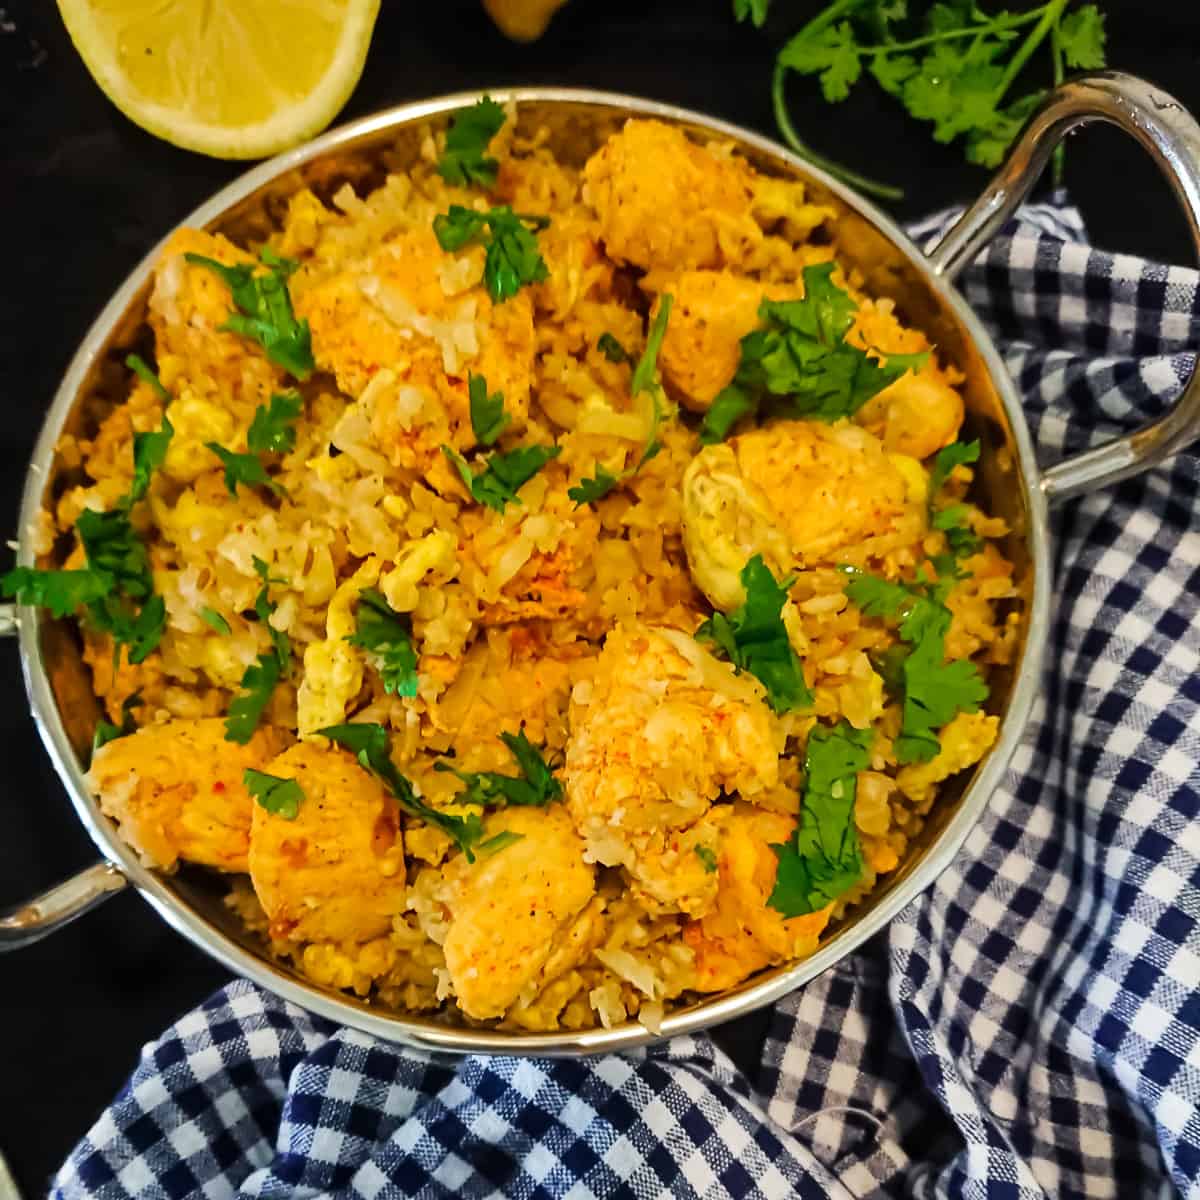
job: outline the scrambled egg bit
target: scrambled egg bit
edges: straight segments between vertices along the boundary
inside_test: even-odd
[[[233,873],[248,870],[252,810],[257,809],[242,782],[245,768],[262,769],[291,739],[285,731],[271,726],[259,728],[245,747],[225,740],[224,721],[210,718],[144,726],[132,735],[111,741],[95,753],[88,776],[104,812],[118,823],[121,836],[138,851],[147,865],[168,869],[181,859]]]
[[[872,553],[874,539],[912,540],[921,535],[925,522],[925,473],[917,461],[887,454],[875,435],[848,423],[829,425],[806,421],[779,421],[702,450],[687,468],[683,483],[684,539],[693,578],[717,608],[732,609],[745,597],[738,575],[749,559],[759,553],[778,578],[797,568],[836,563],[844,557],[858,564]]]
[[[254,805],[248,860],[249,876],[269,921],[271,935],[281,940],[323,942],[366,941],[390,930],[392,917],[404,909],[406,886],[404,847],[396,801],[345,751],[301,742],[268,763],[264,771],[279,778],[295,779],[305,795],[293,820],[271,813],[259,804]]]

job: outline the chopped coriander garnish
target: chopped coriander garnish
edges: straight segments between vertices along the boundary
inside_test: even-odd
[[[854,815],[858,773],[869,768],[872,730],[856,730],[844,721],[834,728],[818,725],[810,732],[807,745],[800,820],[791,841],[771,846],[778,859],[776,882],[767,904],[788,918],[816,912],[833,902],[861,880],[863,873],[863,858]]]
[[[773,414],[830,422],[853,415],[869,400],[911,369],[918,369],[928,359],[928,354],[890,355],[883,363],[845,340],[858,306],[851,296],[832,282],[834,263],[823,263],[803,269],[804,297],[796,301],[763,301],[758,312],[763,325],[741,339],[741,359],[733,382],[719,393],[702,423],[700,437],[704,445],[724,439],[738,419],[756,413],[768,401]]]
[[[754,555],[738,575],[746,594],[744,603],[728,615],[717,611],[696,630],[695,638],[713,643],[739,669],[753,674],[765,686],[768,701],[775,712],[782,713],[811,705],[812,698],[799,661],[790,643],[781,615],[791,581],[777,582],[760,555]]]
[[[647,344],[634,370],[631,381],[631,394],[635,396],[644,392],[650,395],[652,416],[651,427],[643,452],[634,466],[615,475],[597,463],[593,477],[583,477],[578,484],[568,488],[567,495],[578,506],[588,503],[594,503],[608,494],[621,482],[635,475],[645,463],[654,458],[663,448],[657,437],[663,410],[661,385],[658,374],[657,359],[666,330],[673,303],[672,294],[662,294],[659,308],[647,339]]]
[[[200,618],[219,634],[227,635],[232,632],[228,621],[216,610],[208,606],[204,606],[199,611]]]
[[[956,467],[977,462],[980,454],[980,442],[976,440],[968,443],[954,442],[942,448],[937,454],[930,472],[928,491],[931,504],[943,487]]]
[[[394,610],[380,592],[374,589],[363,589],[359,594],[356,618],[357,630],[346,638],[348,642],[367,651],[372,655],[387,693],[407,697],[416,697],[418,685],[417,665],[418,661],[412,638],[410,617]]]
[[[937,455],[930,473],[928,488],[928,517],[931,528],[945,533],[951,556],[955,559],[967,557],[977,552],[982,543],[971,527],[968,507],[963,504],[952,504],[941,509],[934,508],[939,493],[956,467],[979,461],[980,443],[976,440],[969,443],[954,442],[943,448]]]
[[[631,362],[631,357],[628,352],[616,337],[609,331],[601,334],[597,342],[597,347],[607,360],[613,363]]]
[[[298,815],[300,803],[305,799],[301,785],[293,778],[279,777],[249,768],[243,771],[243,781],[247,790],[264,810],[287,820],[294,820]]]
[[[224,478],[226,487],[230,495],[236,497],[238,484],[249,487],[264,486],[278,496],[286,495],[285,489],[267,473],[266,468],[257,454],[230,451],[214,442],[206,442],[204,446],[220,459],[224,467]]]
[[[482,375],[469,374],[468,381],[470,416],[473,431],[478,442],[485,446],[492,446],[511,423],[512,417],[504,411],[504,395],[500,391],[489,396],[486,379]]]
[[[898,636],[911,647],[900,668],[903,685],[903,712],[901,732],[895,743],[896,757],[902,763],[930,761],[941,750],[937,732],[961,712],[975,713],[989,694],[975,664],[968,660],[946,661],[945,638],[951,623],[951,614],[943,600],[954,580],[910,584],[894,583],[859,572],[855,568],[841,567],[850,577],[846,585],[846,595],[868,616],[899,620]]]
[[[273,393],[267,406],[258,406],[247,434],[248,449],[255,453],[279,452],[288,453],[294,448],[296,437],[294,425],[303,412],[303,400],[296,391]]]
[[[403,774],[397,770],[390,756],[388,732],[380,725],[369,723],[349,723],[320,729],[318,733],[353,753],[364,768],[376,776],[386,785],[402,808],[411,815],[443,831],[455,841],[470,863],[475,860],[474,850],[482,839],[483,827],[480,815],[474,811],[462,816],[440,811],[424,803]]]
[[[698,845],[694,847],[695,855],[700,861],[706,873],[713,874],[717,872],[718,868],[717,856],[711,848],[703,845]]]
[[[733,5],[735,18],[740,22],[749,18],[755,27],[760,27],[765,23],[770,0],[733,0]]]
[[[486,95],[471,107],[461,111],[452,118],[445,136],[445,150],[437,165],[438,173],[450,184],[466,187],[473,184],[488,188],[495,186],[498,164],[497,160],[486,155],[488,144],[504,125],[505,117],[503,107]]]
[[[125,365],[149,385],[158,397],[164,404],[170,401],[170,395],[157,374],[139,355],[130,353],[125,360]]]
[[[3,577],[3,590],[6,597],[15,597],[22,604],[48,609],[53,617],[60,618],[71,615],[81,607],[88,607],[102,600],[114,587],[113,579],[102,572],[88,568],[68,570],[47,570],[25,567],[15,567]]]
[[[514,831],[503,831],[479,843],[476,848],[478,855],[485,857],[490,857],[511,845],[524,839],[525,835]]]
[[[561,453],[561,447],[536,445],[518,447],[508,452],[492,454],[487,460],[483,471],[477,474],[466,461],[449,446],[442,445],[443,453],[459,474],[473,499],[501,513],[509,502],[521,503],[516,491],[550,461]]]
[[[143,701],[139,692],[135,692],[124,700],[122,704],[120,725],[115,725],[104,720],[98,721],[94,733],[92,748],[93,754],[109,742],[136,733],[137,726],[133,719],[133,710],[142,706]]]
[[[499,303],[516,295],[521,286],[544,281],[548,276],[548,269],[538,247],[535,233],[549,226],[551,218],[544,216],[516,214],[507,205],[482,212],[452,204],[447,212],[436,216],[433,223],[434,232],[443,251],[454,252],[473,240],[480,240],[486,248],[483,281],[493,301]]]
[[[297,262],[279,256],[264,246],[259,257],[267,272],[257,272],[255,264],[244,263],[231,267],[201,255],[187,252],[184,257],[189,263],[206,267],[218,275],[230,289],[235,309],[220,328],[255,340],[262,346],[268,358],[300,380],[306,380],[315,368],[311,345],[311,331],[307,320],[296,321],[286,281],[299,267]]]
[[[502,804],[530,806],[544,806],[562,794],[562,787],[537,749],[522,731],[515,735],[502,732],[499,737],[512,753],[522,774],[520,778],[493,772],[461,772],[442,760],[435,764],[435,770],[452,773],[468,786],[456,799],[462,802],[484,806]]]
[[[143,498],[147,493],[153,472],[162,467],[174,432],[173,427],[164,413],[159,431],[134,433],[133,441],[134,474],[129,493],[125,503],[126,509]]]
[[[226,739],[244,745],[250,741],[276,686],[289,670],[291,655],[290,641],[287,634],[272,627],[269,620],[276,606],[269,599],[269,584],[284,581],[270,577],[268,564],[254,556],[254,569],[263,583],[255,599],[254,610],[258,619],[266,625],[272,648],[271,652],[259,655],[255,663],[247,667],[240,682],[241,692],[232,701],[225,721]]]

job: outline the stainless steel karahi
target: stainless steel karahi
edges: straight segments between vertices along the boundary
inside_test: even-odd
[[[692,112],[627,96],[572,89],[530,88],[492,93],[518,102],[521,125],[548,128],[552,147],[567,162],[580,163],[627,118],[642,115],[677,124],[699,136],[729,139],[763,171],[805,178],[816,201],[836,208],[839,254],[862,271],[870,293],[894,298],[907,323],[919,326],[964,373],[968,431],[985,443],[976,488],[990,510],[1006,517],[1013,531],[1007,548],[1022,582],[1023,639],[1018,661],[992,683],[992,705],[1003,717],[999,742],[971,777],[939,799],[906,864],[833,931],[824,946],[808,960],[762,972],[738,987],[672,1011],[662,1023],[662,1037],[687,1033],[728,1020],[779,998],[830,967],[890,921],[947,866],[992,795],[1024,730],[1038,685],[1052,599],[1047,507],[1145,470],[1200,435],[1200,376],[1194,377],[1170,411],[1153,425],[1041,471],[1035,461],[1018,394],[987,334],[952,283],[1026,196],[1058,143],[1075,127],[1099,119],[1116,125],[1137,139],[1160,166],[1178,196],[1200,251],[1200,127],[1172,97],[1133,77],[1108,72],[1068,83],[1054,91],[1031,120],[1004,166],[982,195],[939,243],[923,254],[891,220],[848,188],[759,136]],[[0,919],[0,950],[36,941],[116,892],[134,887],[169,924],[230,969],[314,1013],[389,1040],[441,1051],[575,1055],[642,1045],[655,1037],[635,1022],[609,1030],[532,1034],[468,1028],[432,1018],[388,1012],[343,993],[321,988],[266,957],[221,903],[219,880],[204,871],[165,876],[144,869],[89,793],[83,775],[98,710],[70,623],[49,621],[32,608],[0,609],[0,631],[17,635],[32,714],[54,765],[103,861]],[[244,174],[185,221],[240,239],[263,237],[289,194],[308,184],[325,193],[345,180],[369,187],[390,168],[414,162],[426,133],[478,98],[472,93],[405,105],[345,126]],[[55,446],[63,432],[85,430],[110,398],[118,364],[142,325],[155,249],[133,272],[100,315],[72,361],[47,416],[27,475],[20,518],[19,562],[32,563],[31,529],[56,475]]]

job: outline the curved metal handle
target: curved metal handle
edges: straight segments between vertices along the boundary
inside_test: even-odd
[[[0,916],[0,952],[21,948],[47,936],[97,905],[126,886],[127,879],[114,864],[102,862],[91,866],[32,900]]]
[[[1108,72],[1078,78],[1055,89],[1042,104],[1014,145],[1000,171],[977,200],[929,254],[934,272],[953,280],[1022,204],[1056,147],[1071,130],[1095,120],[1116,125],[1139,141],[1162,170],[1183,208],[1200,258],[1200,126],[1176,99],[1147,82],[1125,74]],[[1043,473],[1040,486],[1051,504],[1121,480],[1164,460],[1200,436],[1200,371],[1195,372],[1167,414],[1149,426],[1063,461]]]

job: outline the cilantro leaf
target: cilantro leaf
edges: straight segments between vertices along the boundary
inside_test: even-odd
[[[504,411],[504,395],[498,391],[489,397],[485,376],[470,374],[468,381],[470,416],[473,431],[478,442],[486,446],[493,445],[511,423],[511,416]]]
[[[755,27],[761,27],[765,21],[771,0],[733,0],[733,6],[735,18],[738,22],[742,22],[749,18]]]
[[[493,301],[499,303],[515,296],[522,286],[543,281],[548,277],[548,270],[538,247],[536,233],[550,225],[550,218],[543,216],[516,214],[507,205],[480,212],[453,204],[446,213],[438,214],[432,223],[435,235],[443,251],[454,252],[474,239],[482,241],[486,249],[483,281]]]
[[[109,742],[128,736],[136,732],[137,727],[133,717],[133,710],[142,706],[143,701],[139,692],[135,692],[122,702],[121,721],[119,726],[103,720],[98,721],[94,733],[92,747],[93,754]]]
[[[778,55],[778,63],[801,74],[818,74],[824,98],[831,103],[845,100],[861,73],[861,59],[856,37],[850,22],[841,22],[824,28],[815,34],[807,35],[802,32],[786,44]]]
[[[295,446],[296,432],[293,426],[303,412],[303,402],[298,392],[291,390],[271,395],[268,406],[258,405],[247,435],[247,444],[250,451],[258,454],[270,452],[289,453]]]
[[[1096,5],[1087,4],[1063,16],[1057,31],[1058,42],[1068,67],[1089,70],[1102,68],[1106,65],[1105,45],[1106,41],[1105,18]]]
[[[257,454],[250,453],[232,452],[214,442],[206,442],[204,446],[220,459],[224,467],[225,484],[230,495],[236,497],[238,485],[251,486],[265,486],[277,495],[282,496],[286,494],[285,489],[268,475],[266,468]]]
[[[902,763],[931,760],[941,747],[936,733],[959,712],[976,712],[990,692],[974,664],[968,660],[945,661],[945,638],[951,623],[951,614],[942,599],[951,582],[905,584],[895,583],[843,567],[850,576],[845,589],[847,595],[867,616],[897,619],[899,636],[912,647],[901,663],[903,710],[901,732],[895,743],[897,759]]]
[[[616,363],[628,362],[632,359],[628,352],[611,332],[606,332],[601,334],[597,342],[597,347],[609,362]]]
[[[525,835],[514,831],[503,831],[479,843],[475,848],[479,856],[490,857],[511,845],[524,839]]]
[[[470,107],[461,111],[452,118],[445,136],[445,149],[437,165],[437,171],[447,183],[465,187],[474,184],[487,188],[495,186],[498,167],[497,160],[486,155],[488,144],[506,122],[503,107],[486,95]]]
[[[966,557],[979,551],[980,540],[970,527],[968,508],[962,504],[953,504],[939,510],[934,508],[936,498],[956,467],[977,462],[981,444],[976,440],[969,443],[954,442],[938,452],[931,470],[928,487],[928,515],[931,528],[943,531],[946,535],[948,546],[954,558]],[[939,576],[945,573],[939,569]]]
[[[259,655],[255,663],[246,668],[240,682],[241,691],[231,702],[225,721],[225,739],[244,746],[251,740],[263,713],[281,677],[281,666],[278,655],[273,653]]]
[[[199,616],[215,631],[219,634],[227,635],[232,632],[228,621],[216,610],[208,606],[204,606],[199,611]]]
[[[757,400],[744,388],[735,383],[727,386],[719,392],[705,415],[700,428],[699,439],[703,446],[726,440],[735,424],[744,417],[756,414],[759,406]]]
[[[718,868],[718,861],[716,855],[712,849],[706,846],[698,845],[694,847],[695,854],[700,861],[706,873],[713,874],[717,872]]]
[[[134,475],[125,505],[129,506],[142,499],[148,491],[152,473],[163,465],[175,430],[164,413],[159,431],[134,433],[133,441]]]
[[[467,462],[450,447],[443,444],[442,451],[450,463],[455,467],[472,497],[478,503],[484,504],[501,513],[509,502],[521,503],[517,493],[518,489],[561,452],[561,448],[538,445],[518,447],[505,453],[494,453],[487,461],[483,471],[477,475]]]
[[[858,773],[869,768],[872,730],[856,730],[844,721],[832,729],[818,724],[810,733],[806,749],[805,772],[800,821],[791,841],[771,846],[778,859],[777,879],[767,905],[789,918],[820,911],[862,880],[863,858],[854,815]]]
[[[287,820],[294,820],[298,815],[300,803],[305,799],[303,789],[296,779],[276,776],[247,767],[243,773],[243,783],[247,790],[264,810]]]
[[[94,569],[48,570],[25,567],[15,567],[5,574],[0,584],[5,598],[15,598],[20,604],[47,608],[54,618],[68,617],[82,607],[90,605],[100,600],[112,589],[112,578]]]
[[[620,482],[621,476],[616,476],[597,463],[593,476],[582,478],[579,483],[568,488],[567,495],[577,506],[596,502],[611,492]]]
[[[978,461],[980,453],[980,444],[978,439],[968,443],[954,442],[942,448],[935,457],[928,484],[928,492],[932,500],[943,487],[956,466],[973,464]]]
[[[969,511],[966,505],[954,504],[935,512],[930,527],[944,532],[952,555],[956,558],[969,556],[977,552],[980,546],[980,540],[969,525]]]
[[[754,555],[738,576],[747,594],[744,603],[730,614],[716,612],[697,629],[695,639],[709,641],[718,647],[735,666],[754,675],[766,688],[768,701],[775,712],[781,713],[808,706],[812,700],[800,663],[790,644],[781,615],[791,581],[777,582],[760,555]]]
[[[441,830],[453,839],[471,863],[475,860],[473,849],[482,841],[483,827],[479,813],[470,813],[463,816],[438,810],[424,803],[417,795],[411,783],[396,767],[391,758],[388,733],[381,725],[368,723],[348,723],[321,729],[316,732],[355,755],[360,764],[383,782],[403,809],[411,815]]]
[[[418,685],[418,658],[413,644],[410,618],[392,608],[383,595],[375,589],[365,589],[359,592],[356,632],[346,638],[348,642],[369,652],[374,658],[386,692],[404,697],[416,697]]]
[[[658,386],[658,373],[657,360],[664,339],[673,305],[673,294],[665,293],[660,296],[659,306],[647,338],[646,346],[635,367],[631,380],[631,394],[635,396]]]
[[[467,786],[457,799],[461,802],[482,806],[495,805],[543,806],[562,795],[562,785],[554,776],[539,751],[528,740],[521,730],[517,735],[502,733],[498,736],[512,753],[521,772],[520,778],[493,772],[461,772],[442,760],[435,764],[435,770],[452,773]]]
[[[170,401],[170,394],[162,383],[159,377],[139,355],[131,353],[125,358],[125,365],[141,378],[144,382],[148,383],[159,399],[166,403]]]
[[[311,346],[311,332],[307,319],[296,321],[286,280],[299,267],[297,262],[280,257],[265,246],[261,252],[261,263],[268,268],[265,273],[257,271],[255,265],[245,263],[230,267],[210,258],[189,252],[184,257],[191,264],[205,267],[217,274],[230,289],[235,309],[220,328],[255,340],[262,346],[268,358],[300,380],[306,380],[315,369]]]

